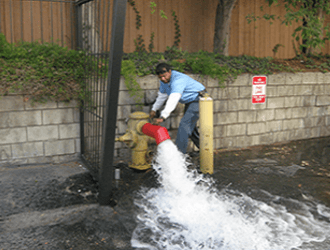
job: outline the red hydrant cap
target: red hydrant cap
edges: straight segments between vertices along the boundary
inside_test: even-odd
[[[142,132],[148,136],[150,136],[156,139],[156,141],[157,145],[164,141],[168,139],[170,139],[170,137],[166,128],[158,125],[153,125],[149,123],[146,123],[142,128]]]

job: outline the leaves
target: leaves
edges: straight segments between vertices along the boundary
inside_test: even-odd
[[[172,66],[174,70],[185,73],[202,74],[200,75],[210,76],[219,80],[220,87],[224,86],[224,82],[226,81],[235,79],[239,75],[243,73],[262,74],[270,74],[281,71],[292,72],[292,68],[286,66],[274,64],[271,58],[258,58],[250,56],[229,57],[204,51],[200,51],[195,53],[189,53],[174,46],[172,47],[167,47],[166,53],[158,53],[136,52],[123,55],[123,63],[124,65],[126,60],[131,61],[130,64],[134,63],[137,76],[143,76],[154,73],[154,70],[157,64],[165,61]],[[125,67],[126,68],[122,68],[122,75],[125,76],[127,70],[132,70]]]
[[[155,2],[150,2],[150,6],[149,6],[151,9],[151,14],[154,14],[155,13],[155,9],[157,5]]]
[[[142,96],[143,98],[143,93],[141,88],[136,79],[138,73],[136,69],[135,63],[131,60],[125,60],[123,61],[122,62],[122,66],[121,73],[123,76],[125,80],[125,84],[127,88],[129,91],[130,96],[134,98],[134,99],[137,103],[141,102]]]
[[[330,14],[330,1],[326,0],[319,0],[315,1],[307,0],[283,0],[284,7],[286,12],[284,17],[278,16],[277,20],[278,19],[282,20],[282,24],[285,24],[287,26],[292,24],[292,22],[297,22],[300,26],[294,30],[292,35],[295,41],[301,43],[299,47],[299,54],[310,54],[317,49],[321,49],[325,45],[325,41],[330,40],[330,25],[324,26],[324,21],[325,19],[321,13]],[[246,16],[248,23],[258,20],[262,18],[268,21],[272,24],[276,16],[266,13],[261,17],[256,17],[253,13]],[[280,5],[277,0],[264,0],[272,7],[274,3]],[[261,6],[259,10],[263,11],[263,6]]]
[[[10,93],[17,93],[31,96],[31,101],[44,102],[47,100],[60,101],[68,101],[74,99],[79,99],[79,96],[83,96],[82,91],[83,83],[82,79],[86,71],[85,65],[86,55],[78,51],[70,50],[55,44],[45,43],[45,44],[22,42],[15,44],[8,44],[4,35],[0,33],[0,62],[1,66],[0,73],[0,80],[1,84],[0,91],[0,95],[6,95]]]
[[[162,10],[160,10],[160,14],[161,18],[167,19],[167,17],[164,11]]]

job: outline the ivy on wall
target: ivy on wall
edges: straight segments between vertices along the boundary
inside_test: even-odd
[[[92,60],[88,60],[88,55],[80,51],[70,50],[55,44],[43,44],[26,42],[15,44],[9,44],[6,40],[4,35],[0,33],[0,96],[12,93],[29,95],[35,102],[58,101],[81,100],[86,98],[86,92],[82,91],[85,83],[84,79],[86,72],[94,72],[96,68],[102,77],[106,77],[107,69],[103,66],[100,70],[100,64],[94,65]],[[157,63],[166,62],[175,70],[185,73],[197,74],[218,79],[220,87],[234,79],[239,75],[244,73],[257,74],[271,74],[275,72],[293,72],[298,70],[282,64],[275,63],[273,58],[260,58],[248,56],[230,57],[203,51],[192,53],[171,46],[164,53],[154,52],[136,52],[123,55],[121,74],[125,79],[125,83],[131,95],[138,102],[142,102],[143,92],[137,81],[137,77],[153,74]],[[323,72],[330,72],[330,57],[318,55],[308,58],[304,61],[306,68]]]

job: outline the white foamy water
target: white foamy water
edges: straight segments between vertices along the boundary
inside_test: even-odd
[[[214,187],[212,178],[206,178],[194,171],[188,171],[184,156],[179,152],[170,139],[159,144],[156,162],[153,166],[159,175],[160,188],[144,189],[140,191],[140,197],[135,200],[135,204],[139,207],[141,212],[137,217],[138,224],[132,235],[131,243],[133,247],[156,250],[209,249],[234,250],[277,250],[298,249],[323,250],[330,249],[330,209],[321,205],[317,205],[312,214],[310,206],[301,202],[293,200],[287,200],[292,205],[289,210],[275,201],[282,198],[269,195],[273,201],[267,203],[255,200],[242,193],[231,192],[224,190],[218,190]],[[316,213],[321,220],[314,218]]]

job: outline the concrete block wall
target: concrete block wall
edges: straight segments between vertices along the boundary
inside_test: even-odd
[[[241,75],[233,82],[227,84],[226,88],[220,88],[216,79],[194,75],[189,75],[202,83],[207,89],[214,101],[214,148],[241,148],[250,146],[304,139],[330,136],[330,73],[282,73],[268,76],[268,81],[266,91],[266,103],[253,105],[251,101],[252,85],[252,75],[247,74]],[[80,153],[79,111],[74,102],[68,104],[52,102],[32,105],[24,96],[13,96],[0,97],[0,164],[20,164],[53,163],[68,161],[78,158]],[[141,111],[149,113],[158,91],[159,81],[155,75],[137,78],[144,96],[139,104],[130,95],[121,77],[120,87],[116,135],[120,136],[126,132],[126,120],[133,111]],[[163,125],[167,128],[172,139],[175,140],[178,127],[183,114],[183,105],[179,104],[177,108],[166,121]],[[130,151],[122,142],[115,142],[115,157],[126,157]],[[188,150],[193,150],[192,146]]]
[[[26,97],[18,95],[0,97],[0,165],[14,165],[44,163],[56,163],[75,160],[79,158],[80,146],[79,111],[76,107],[76,102],[72,102],[67,104],[61,103],[49,102],[45,104],[32,104]]]
[[[217,80],[207,77],[201,77],[197,75],[189,75],[193,78],[201,82],[207,89],[214,101],[214,149],[227,148],[241,148],[250,146],[304,139],[330,136],[330,73],[281,73],[267,76],[266,99],[266,104],[252,104],[251,99],[253,75],[247,74],[241,75],[231,83],[227,83],[225,88],[220,88]],[[130,97],[124,83],[124,78],[121,79],[118,110],[117,131],[118,136],[124,133],[126,129],[125,120],[131,112],[139,110],[149,113],[156,97],[159,85],[158,78],[152,75],[144,77],[139,77],[138,81],[144,92],[144,99],[141,106],[136,106],[134,99]],[[173,140],[175,139],[178,126],[183,113],[183,105],[179,105],[163,125],[167,127]],[[116,142],[116,156],[126,155],[127,149],[123,143]]]

